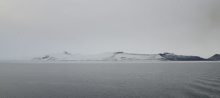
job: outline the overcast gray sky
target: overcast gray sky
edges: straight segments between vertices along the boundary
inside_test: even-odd
[[[0,0],[0,57],[17,57],[55,53],[66,51],[73,53],[77,53],[90,54],[108,52],[120,51],[136,53],[147,53],[151,54],[155,53],[168,52],[186,55],[196,55],[204,57],[209,57],[216,53],[220,53],[220,0]]]

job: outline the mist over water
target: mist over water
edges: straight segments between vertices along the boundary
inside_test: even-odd
[[[142,63],[61,63],[18,63],[6,63],[0,62],[0,97],[3,98],[87,98],[103,98],[107,97],[116,98],[183,98],[220,98],[220,62],[164,62]]]

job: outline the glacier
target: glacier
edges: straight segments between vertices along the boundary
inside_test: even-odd
[[[165,58],[158,54],[136,54],[132,53],[116,52],[108,52],[100,54],[92,54],[88,55],[78,54],[73,54],[66,52],[62,52],[64,53],[58,53],[46,55],[38,57],[35,57],[31,60],[51,60],[68,61],[119,61],[142,60],[157,60],[159,61],[166,60]]]
[[[207,59],[197,56],[175,55],[177,54],[171,53],[167,53],[167,52],[156,54],[138,54],[134,53],[116,52],[107,52],[99,54],[86,54],[88,55],[82,54],[74,54],[64,51],[66,52],[60,53],[56,53],[40,56],[32,58],[31,60],[42,60],[49,61],[47,60],[54,61],[215,61],[220,60],[219,57],[220,57],[218,53],[218,56],[217,54],[213,56],[212,57]]]

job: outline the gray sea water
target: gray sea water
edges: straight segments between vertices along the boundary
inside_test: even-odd
[[[165,62],[143,63],[6,63],[0,62],[0,98],[220,98],[220,62]]]

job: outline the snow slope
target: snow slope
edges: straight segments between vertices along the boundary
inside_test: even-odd
[[[157,54],[139,54],[125,53],[115,53],[112,57],[108,58],[105,59],[112,60],[120,61],[123,60],[165,60],[163,57]]]
[[[35,57],[31,60],[52,60],[69,61],[119,61],[136,60],[166,60],[163,57],[158,54],[134,54],[130,53],[116,52],[108,52],[100,54],[83,55],[81,54],[72,54],[65,52],[64,53],[60,53],[47,55],[39,57]]]

